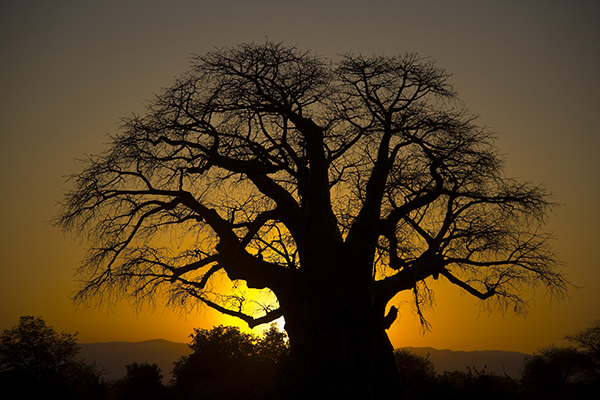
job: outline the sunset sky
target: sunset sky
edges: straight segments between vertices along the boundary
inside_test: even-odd
[[[0,332],[17,324],[20,315],[41,316],[58,331],[79,332],[79,342],[150,340],[160,338],[186,343],[193,328],[238,323],[208,310],[183,315],[158,304],[156,308],[135,313],[126,301],[109,310],[77,308],[68,297],[78,287],[72,275],[86,248],[47,223],[58,211],[57,203],[69,186],[64,177],[82,169],[77,159],[103,151],[108,134],[115,133],[120,118],[144,111],[143,104],[188,68],[190,55],[247,42],[279,41],[334,59],[341,53],[393,55],[412,51],[431,58],[453,74],[453,85],[471,112],[480,116],[480,123],[497,131],[499,150],[507,156],[507,175],[544,185],[562,205],[549,219],[548,230],[555,232],[555,245],[572,285],[571,299],[555,303],[540,290],[525,295],[535,298],[527,317],[486,313],[476,300],[441,280],[430,285],[436,292],[436,308],[426,311],[434,330],[422,336],[408,297],[394,300],[401,316],[389,332],[394,346],[425,346],[456,350],[499,350],[532,352],[551,343],[562,344],[561,338],[600,318],[600,271],[598,233],[600,222],[600,2],[579,0],[501,1],[311,1],[263,0],[259,1],[53,0],[3,0],[0,7]]]

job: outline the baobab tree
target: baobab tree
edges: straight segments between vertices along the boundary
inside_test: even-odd
[[[412,291],[416,311],[426,325],[422,310],[432,294],[426,281],[438,278],[482,300],[487,306],[526,312],[523,291],[539,285],[560,298],[568,287],[542,227],[553,204],[544,188],[504,176],[503,161],[494,146],[494,134],[478,125],[457,97],[445,70],[414,54],[368,57],[346,53],[336,62],[276,42],[219,49],[193,59],[189,70],[148,104],[146,113],[125,119],[107,151],[89,158],[82,172],[73,175],[74,189],[66,194],[56,224],[89,238],[89,253],[76,274],[82,280],[76,301],[103,300],[130,297],[139,301],[163,299],[171,306],[202,304],[255,326],[284,316],[298,378],[312,381],[308,387],[333,393],[344,390],[368,398],[395,398],[399,380],[387,331],[398,311],[390,301],[401,291]],[[252,290],[262,290],[263,296],[251,295]]]

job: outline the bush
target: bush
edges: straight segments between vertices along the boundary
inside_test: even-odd
[[[280,332],[273,326],[260,338],[254,335],[242,333],[237,327],[218,326],[211,329],[196,329],[192,337],[192,354],[183,357],[175,363],[171,385],[180,397],[192,399],[233,399],[237,400],[263,398],[274,389],[276,379],[286,359],[288,352],[285,334]]]
[[[76,336],[63,332],[59,334],[40,317],[22,316],[17,326],[5,331],[0,336],[0,384],[5,392],[18,393],[19,398],[44,398],[81,399],[100,399],[106,392],[107,387],[96,370],[95,366],[86,364],[76,357],[80,349],[76,342]]]

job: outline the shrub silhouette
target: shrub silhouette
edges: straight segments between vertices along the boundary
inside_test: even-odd
[[[600,379],[595,369],[595,365],[589,355],[572,347],[562,347],[550,346],[540,350],[540,354],[535,354],[526,360],[522,374],[522,383],[523,393],[531,399],[566,399],[577,398],[586,399],[600,392]]]
[[[469,399],[504,400],[512,400],[517,398],[518,382],[509,377],[499,376],[484,369],[479,369],[468,367],[466,371],[447,371],[440,375],[436,374],[433,362],[428,356],[422,356],[403,349],[396,349],[394,353],[398,366],[404,378],[407,392],[411,400],[434,399],[442,398],[446,400],[457,399],[464,400]]]
[[[429,356],[421,356],[404,349],[395,349],[394,354],[397,365],[404,379],[407,393],[411,399],[423,399],[428,398],[432,391],[432,385],[436,379],[436,374],[434,365]]]
[[[518,398],[518,382],[507,376],[499,376],[492,372],[488,372],[486,368],[480,369],[472,367],[467,367],[467,371],[447,371],[438,377],[437,392],[444,395],[444,399],[476,400],[480,399],[493,400],[513,400]]]
[[[170,398],[167,388],[162,383],[162,373],[157,364],[141,363],[143,364],[133,363],[126,366],[127,373],[123,378],[114,383],[111,392],[113,399],[124,400],[161,400]]]

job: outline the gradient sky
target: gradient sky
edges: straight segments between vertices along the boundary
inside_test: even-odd
[[[422,336],[408,298],[395,299],[401,315],[389,332],[395,346],[426,346],[456,350],[504,350],[534,352],[600,318],[600,269],[597,232],[600,224],[600,183],[598,162],[600,146],[600,23],[600,2],[579,0],[509,1],[274,1],[166,1],[2,0],[0,8],[0,331],[14,326],[22,315],[42,316],[59,331],[79,332],[79,342],[149,340],[157,337],[186,343],[193,328],[236,323],[209,310],[182,315],[158,304],[152,313],[145,309],[136,314],[126,302],[107,310],[75,308],[68,295],[78,287],[72,276],[85,248],[47,223],[58,211],[56,203],[69,186],[63,176],[80,171],[79,158],[102,151],[108,133],[114,133],[120,117],[143,111],[143,103],[187,69],[190,53],[202,54],[215,48],[246,42],[264,43],[265,37],[333,58],[340,53],[385,54],[416,52],[429,57],[454,74],[452,82],[469,109],[498,134],[498,146],[507,158],[507,174],[545,185],[563,205],[549,220],[548,228],[556,234],[555,248],[566,265],[567,276],[575,286],[568,301],[554,302],[538,289],[527,317],[487,313],[479,308],[477,300],[446,284],[434,283],[437,307],[427,313],[434,330]]]

